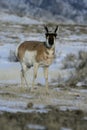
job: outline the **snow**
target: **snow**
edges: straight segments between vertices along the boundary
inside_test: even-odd
[[[8,58],[10,55],[10,51],[15,49],[15,45],[13,44],[6,44],[2,46],[0,46],[0,64],[2,62],[7,63],[8,59]]]
[[[0,16],[0,21],[5,22],[11,22],[15,24],[26,24],[24,25],[31,24],[41,24],[42,22],[41,23],[38,21],[37,20],[26,17],[21,17],[11,14],[10,15],[6,13],[2,13],[1,11]]]
[[[46,130],[46,128],[44,126],[35,124],[30,124],[26,126],[30,129],[39,130]]]
[[[70,111],[74,110],[78,110],[79,108],[75,106],[60,106],[60,110],[63,111],[65,111],[70,110]]]
[[[60,130],[73,130],[70,128],[62,127]]]
[[[84,39],[85,40],[87,40],[87,35],[85,34],[78,35],[74,34],[71,35],[65,38],[62,39],[65,40],[72,40],[76,41],[79,40],[80,41]]]
[[[18,99],[18,101],[4,100],[0,100],[0,105],[1,103],[0,107],[0,111],[2,112],[6,111],[7,112],[13,112],[14,113],[19,112],[28,113],[26,112],[32,113],[33,112],[46,113],[48,112],[48,108],[47,110],[43,105],[38,105],[38,108],[37,105],[30,109],[27,108],[27,102],[23,101],[24,100],[20,101]],[[23,98],[27,98],[29,99],[32,97],[26,94],[26,97]],[[14,95],[17,93],[12,93]],[[22,96],[24,95],[21,95],[22,99],[23,97]],[[21,96],[19,95],[18,95],[19,97]]]

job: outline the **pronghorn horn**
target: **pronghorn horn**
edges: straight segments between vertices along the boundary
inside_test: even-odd
[[[44,26],[45,29],[48,34],[48,30],[47,26]]]
[[[55,32],[56,34],[57,30],[59,30],[58,24],[54,32]]]

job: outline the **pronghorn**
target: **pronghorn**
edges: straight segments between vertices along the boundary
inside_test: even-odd
[[[46,85],[46,90],[48,93],[48,69],[49,67],[52,63],[54,59],[55,55],[55,38],[56,40],[58,25],[55,29],[54,32],[50,32],[48,31],[48,27],[46,26],[44,26],[46,32],[45,36],[46,34],[46,40],[45,42],[37,41],[26,41],[22,43],[19,45],[18,46],[16,49],[16,53],[17,59],[18,59],[20,63],[22,68],[21,73],[21,86],[22,84],[23,78],[24,78],[27,85],[28,87],[28,85],[25,74],[26,71],[33,66],[34,66],[34,70],[33,81],[31,90],[33,90],[36,77],[37,77],[37,71],[39,66],[42,66],[44,69],[44,73]]]

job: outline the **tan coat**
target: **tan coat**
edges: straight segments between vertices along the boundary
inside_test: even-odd
[[[20,62],[21,61],[22,63],[25,54],[27,50],[28,51],[30,52],[28,53],[32,53],[33,52],[34,53],[33,56],[34,59],[32,59],[33,62],[37,62],[39,65],[46,65],[47,66],[48,65],[49,67],[50,63],[51,65],[54,59],[55,49],[53,48],[50,49],[46,48],[45,44],[44,46],[44,42],[34,41],[25,41],[25,42],[21,44],[18,48],[18,52],[17,56]],[[30,56],[28,59],[30,58],[31,59]],[[33,55],[28,55],[31,56]],[[26,62],[28,63],[29,61]],[[31,63],[33,64],[35,63]]]

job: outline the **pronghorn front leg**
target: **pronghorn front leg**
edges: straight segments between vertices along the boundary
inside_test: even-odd
[[[44,74],[46,87],[46,91],[48,94],[48,67],[44,67]]]
[[[31,91],[33,91],[35,83],[35,80],[37,77],[38,65],[39,67],[38,63],[35,63],[34,66],[34,72],[32,85]]]

